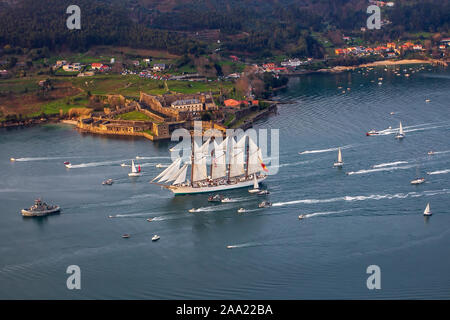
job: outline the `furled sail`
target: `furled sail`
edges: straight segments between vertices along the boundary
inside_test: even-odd
[[[188,167],[188,164],[184,164],[183,166],[177,173],[176,179],[173,185],[176,185],[184,183],[186,180],[187,171]]]
[[[250,175],[261,171],[262,169],[261,163],[262,159],[262,154],[261,150],[251,138],[249,138],[249,142],[248,167],[248,174]]]
[[[204,180],[207,178],[207,158],[209,149],[210,139],[208,139],[202,146],[198,146],[194,140],[194,164],[192,181],[194,182]]]
[[[245,173],[244,170],[244,166],[245,146],[246,136],[244,136],[237,142],[236,143],[233,137],[232,142],[232,147],[230,165],[230,177],[233,177],[241,175]]]
[[[226,176],[227,172],[226,167],[226,156],[228,140],[228,136],[222,143],[218,144],[215,140],[214,143],[214,157],[212,160],[212,172],[211,176],[213,180],[214,179],[220,178]]]
[[[179,158],[167,169],[169,169],[171,170],[167,170],[165,174],[163,175],[159,181],[160,182],[170,181],[168,180],[178,171],[181,163],[181,158]]]

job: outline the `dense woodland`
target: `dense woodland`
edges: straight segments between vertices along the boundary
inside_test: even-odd
[[[369,3],[365,0],[230,0],[226,1],[220,0],[78,0],[77,4],[82,8],[82,29],[71,31],[66,28],[66,8],[73,2],[66,0],[20,0],[12,1],[0,0],[0,45],[27,48],[46,48],[50,50],[69,49],[76,51],[83,51],[94,45],[120,45],[141,48],[165,49],[172,53],[182,54],[186,53],[201,54],[205,51],[208,43],[179,32],[192,32],[219,29],[224,49],[263,57],[275,55],[281,52],[289,55],[321,58],[325,50],[312,34],[317,33],[325,34],[337,30],[342,33],[359,32],[360,27],[364,26],[367,18],[366,9]],[[378,31],[370,31],[361,35],[366,41],[381,41],[405,37],[412,33],[423,32],[435,32],[448,33],[450,21],[450,0],[395,0],[395,8],[383,9],[382,17],[392,22],[389,26]]]

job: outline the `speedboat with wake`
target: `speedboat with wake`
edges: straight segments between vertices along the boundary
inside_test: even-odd
[[[264,201],[259,204],[258,205],[259,208],[268,208],[272,206],[272,203],[271,203],[267,201]]]
[[[267,190],[262,190],[257,193],[259,195],[267,195],[271,193]]]
[[[221,202],[224,198],[225,197],[219,194],[215,194],[217,195],[212,195],[208,197],[208,201],[211,202]]]
[[[159,163],[159,164],[156,165],[156,168],[162,168],[163,166],[163,165]]]
[[[137,177],[142,176],[141,169],[140,165],[139,164],[137,169],[134,162],[134,160],[132,160],[132,170],[128,175],[128,176],[133,177]]]
[[[236,211],[239,213],[244,213],[247,211],[243,208],[240,208]]]
[[[430,155],[434,155],[435,153],[435,152],[431,150],[426,154]]]
[[[304,214],[302,214],[298,216],[299,220],[303,220],[302,219],[306,218],[306,215]]]
[[[232,202],[234,201],[230,198],[226,197],[221,200],[222,203],[227,203]]]
[[[10,158],[11,163],[12,162],[16,161],[16,159],[12,157],[13,158]]]
[[[191,213],[195,213],[196,211],[196,209],[194,208],[187,210]]]
[[[335,167],[342,168],[344,164],[342,157],[341,147],[340,149],[339,147],[338,152],[338,158],[337,162],[335,162],[333,166]]]
[[[69,165],[71,163],[69,161],[65,161],[64,164],[65,165]]]
[[[379,135],[379,132],[373,129],[371,130],[367,132],[366,131],[366,136],[370,136]]]
[[[425,182],[425,178],[417,178],[413,180],[410,183],[413,185],[417,185],[421,184]]]
[[[153,218],[152,218],[145,219],[149,222],[153,221]]]
[[[49,205],[39,199],[36,199],[34,205],[27,209],[22,209],[21,212],[22,216],[29,217],[41,216],[45,216],[51,214],[60,212],[60,207],[56,205]]]

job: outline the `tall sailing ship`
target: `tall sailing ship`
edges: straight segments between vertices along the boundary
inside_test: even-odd
[[[171,191],[176,195],[186,194],[209,193],[240,188],[253,186],[255,177],[258,183],[265,180],[268,176],[262,172],[268,170],[262,160],[262,154],[261,150],[253,140],[248,136],[244,136],[236,141],[233,137],[228,137],[220,143],[210,138],[202,145],[198,145],[195,141],[192,142],[190,163],[184,163],[181,157],[177,158],[172,164],[152,180],[151,183],[159,185]],[[190,180],[187,179],[189,165],[190,165]],[[209,166],[207,160],[210,155],[211,162]],[[211,142],[213,146],[211,153],[209,151]]]

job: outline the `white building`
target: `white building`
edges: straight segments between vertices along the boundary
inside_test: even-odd
[[[203,111],[203,104],[200,100],[196,99],[187,99],[185,100],[178,100],[174,101],[171,105],[171,107],[175,109],[179,109],[193,112],[198,111]]]

